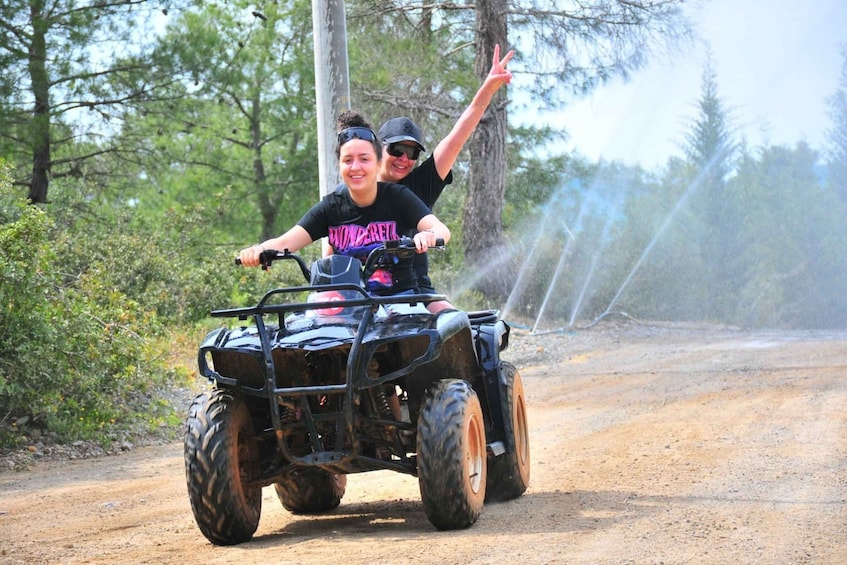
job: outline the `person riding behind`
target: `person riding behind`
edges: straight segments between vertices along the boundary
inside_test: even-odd
[[[500,60],[500,45],[495,45],[491,69],[470,104],[464,111],[448,134],[436,146],[431,155],[419,165],[415,166],[421,152],[425,152],[422,131],[409,117],[398,117],[390,119],[383,124],[378,133],[383,145],[383,156],[378,177],[380,181],[399,183],[409,187],[428,207],[432,208],[446,186],[452,183],[452,168],[460,152],[475,129],[498,89],[512,80],[512,73],[505,67],[515,54],[512,49]],[[436,293],[428,274],[427,254],[419,254],[414,259],[414,266],[418,281],[419,291],[423,293]],[[452,307],[449,302],[440,301],[427,304],[430,311],[435,312]]]

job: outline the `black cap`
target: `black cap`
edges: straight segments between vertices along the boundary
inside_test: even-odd
[[[395,143],[402,141],[411,141],[417,144],[422,151],[426,151],[422,141],[422,134],[420,129],[409,117],[397,117],[386,121],[379,130],[378,135],[384,144]]]

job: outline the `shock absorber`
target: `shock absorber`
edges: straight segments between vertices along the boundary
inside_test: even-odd
[[[380,417],[384,419],[394,419],[394,415],[389,403],[384,387],[376,387],[372,389],[375,408]],[[379,364],[377,360],[372,358],[367,367],[368,378],[377,378],[379,375]]]
[[[386,419],[394,419],[394,416],[389,404],[384,388],[380,387],[374,390],[374,394],[378,412],[381,418]]]
[[[290,407],[286,404],[280,403],[279,407],[280,419],[282,424],[292,423],[298,420],[298,415],[296,409]]]

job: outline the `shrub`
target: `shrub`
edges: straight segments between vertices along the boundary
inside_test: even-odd
[[[175,378],[173,370],[167,368],[162,354],[153,350],[148,336],[161,333],[162,328],[155,316],[109,284],[109,279],[95,269],[70,277],[59,275],[59,255],[48,236],[53,228],[44,212],[13,195],[8,183],[0,179],[0,358],[0,445],[9,446],[19,443],[32,433],[48,433],[54,440],[100,439],[106,443],[114,430],[138,424],[155,425],[170,416],[168,407],[156,398],[155,391]]]

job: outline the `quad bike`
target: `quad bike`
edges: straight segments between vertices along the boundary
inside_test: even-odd
[[[253,307],[212,311],[212,316],[237,318],[242,323],[210,331],[198,350],[199,371],[214,385],[192,402],[185,426],[184,453],[189,498],[197,526],[209,541],[218,545],[232,545],[250,540],[259,525],[263,487],[273,485],[283,508],[297,514],[323,513],[338,506],[345,492],[347,475],[374,470],[392,470],[418,477],[423,508],[431,524],[441,530],[464,528],[476,522],[485,501],[502,501],[519,497],[527,488],[530,470],[527,416],[522,381],[515,367],[499,358],[507,346],[510,327],[493,311],[469,312],[450,310],[430,314],[424,304],[446,298],[437,294],[377,295],[367,292],[364,282],[376,268],[395,257],[415,253],[411,238],[384,243],[362,262],[354,258],[335,255],[318,260],[309,268],[297,254],[268,250],[261,255],[263,269],[280,260],[294,262],[310,285],[272,289]]]

